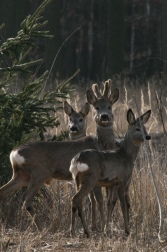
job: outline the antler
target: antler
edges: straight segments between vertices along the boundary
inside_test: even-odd
[[[103,96],[104,98],[108,98],[110,90],[111,84],[111,79],[107,80],[104,84],[103,82],[104,87],[103,92]]]
[[[97,84],[93,84],[92,87],[92,89],[97,98],[102,98],[102,95],[99,89]]]
[[[103,84],[104,86],[103,93],[102,93],[97,84],[93,84],[92,87],[92,89],[97,98],[103,98],[101,97],[107,98],[109,97],[111,84],[111,79],[108,80],[104,83]]]

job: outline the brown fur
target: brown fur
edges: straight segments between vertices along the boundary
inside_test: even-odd
[[[32,199],[34,196],[43,185],[45,183],[49,183],[51,179],[66,180],[71,180],[72,178],[69,168],[71,159],[79,152],[85,149],[94,149],[101,150],[105,149],[102,138],[105,137],[105,139],[107,146],[113,145],[113,131],[112,126],[113,122],[112,105],[117,101],[119,94],[118,88],[113,93],[106,98],[99,99],[94,95],[92,91],[88,90],[87,95],[88,102],[92,104],[94,108],[98,106],[100,110],[96,110],[95,114],[95,118],[96,126],[99,127],[97,131],[97,135],[95,137],[91,136],[84,137],[78,140],[72,141],[58,142],[54,142],[36,141],[32,143],[28,143],[24,145],[19,146],[17,149],[20,156],[24,157],[25,162],[20,165],[14,163],[12,167],[13,171],[13,174],[16,174],[7,184],[0,188],[0,200],[1,200],[8,195],[13,192],[28,184],[28,186],[24,196],[24,205],[27,210],[34,220],[35,223],[39,230],[41,230],[41,224],[37,216],[34,211],[32,204]],[[107,115],[107,121],[103,122],[102,120],[103,114]],[[29,178],[28,180],[23,176],[28,173]],[[20,177],[20,171],[24,175]],[[110,109],[107,108],[110,106]]]
[[[78,154],[72,159],[70,169],[71,173],[74,169],[77,183],[78,191],[75,195],[72,200],[71,219],[71,233],[73,237],[75,234],[75,217],[76,209],[78,208],[82,210],[82,198],[96,185],[110,187],[109,193],[109,197],[111,205],[108,209],[106,228],[108,228],[108,224],[110,219],[110,215],[116,201],[119,196],[121,204],[124,219],[125,227],[125,232],[129,235],[129,196],[128,192],[135,160],[137,156],[140,146],[144,139],[143,134],[148,141],[150,137],[147,133],[143,124],[147,122],[150,116],[151,111],[147,111],[145,114],[140,117],[141,121],[141,126],[139,118],[136,120],[132,111],[133,110],[129,110],[127,114],[127,120],[130,126],[129,127],[127,133],[120,149],[109,151],[85,150]],[[88,169],[84,172],[76,172],[78,163],[80,163],[88,166]],[[87,226],[85,222],[83,213],[80,213],[84,229],[85,234],[89,237],[89,232]]]

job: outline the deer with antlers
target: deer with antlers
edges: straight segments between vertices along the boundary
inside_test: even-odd
[[[96,185],[103,187],[109,187],[111,192],[117,193],[121,203],[121,206],[124,219],[125,228],[125,232],[129,235],[129,220],[128,203],[129,199],[126,197],[129,187],[135,160],[139,151],[141,143],[145,140],[150,140],[151,138],[147,133],[144,125],[148,120],[150,116],[151,112],[150,110],[143,114],[140,118],[136,119],[131,109],[129,109],[127,113],[127,120],[129,124],[129,127],[121,147],[116,150],[106,151],[90,150],[85,150],[77,154],[71,161],[70,170],[72,174],[73,178],[76,182],[77,187],[78,191],[72,199],[71,214],[71,232],[72,236],[75,236],[75,216],[77,208],[80,212],[79,215],[83,224],[84,232],[89,238],[89,232],[86,224],[84,218],[82,210],[82,198],[87,195],[90,191]]]
[[[69,169],[71,159],[79,152],[85,149],[91,149],[102,150],[108,148],[113,148],[115,140],[112,127],[113,123],[112,105],[118,100],[120,90],[116,89],[110,94],[110,80],[104,83],[104,90],[102,95],[99,91],[100,98],[98,97],[89,89],[86,94],[88,102],[92,104],[96,111],[95,116],[96,128],[97,136],[86,136],[80,139],[72,141],[56,142],[37,141],[24,144],[13,150],[10,155],[10,160],[12,165],[13,173],[12,179],[6,184],[0,188],[0,201],[8,195],[24,186],[28,186],[24,195],[23,200],[24,201],[23,205],[32,217],[39,231],[42,229],[40,221],[34,210],[32,203],[33,198],[43,184],[49,184],[52,179],[65,180],[72,180],[72,175]],[[94,87],[98,93],[97,83]]]

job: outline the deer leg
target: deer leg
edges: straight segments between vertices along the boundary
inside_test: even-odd
[[[78,216],[80,217],[84,230],[84,232],[87,236],[88,239],[90,236],[85,220],[83,215],[82,206],[82,199],[78,200],[80,199],[77,197],[81,196],[77,194],[77,195],[74,196],[72,200],[72,209],[71,222],[71,226],[70,231],[71,229],[71,236],[74,237],[75,237],[75,215],[78,207]],[[82,197],[83,198],[85,195]]]
[[[118,198],[117,189],[117,187],[110,187],[106,188],[107,190],[107,219],[105,229],[106,234],[109,230],[109,224],[111,219],[111,215],[112,213]]]
[[[120,188],[118,190],[118,196],[120,200],[121,204],[122,211],[124,220],[125,230],[125,232],[128,236],[129,234],[129,225],[128,216],[127,205],[127,201],[126,203],[127,198],[125,196],[125,191]]]
[[[129,222],[129,216],[130,204],[129,189],[130,184],[131,180],[130,178],[126,186],[125,191],[125,196],[127,208],[127,212],[128,224]]]
[[[23,176],[21,175],[23,174],[15,174],[15,177],[14,177],[6,184],[0,188],[0,201],[2,201],[5,197],[13,192],[14,192],[27,185],[28,182],[29,184],[29,179],[27,179]]]
[[[101,220],[101,229],[103,232],[105,223],[104,216],[104,205],[102,192],[101,187],[97,186],[96,185],[93,189],[94,194],[97,202],[98,204],[100,214]]]
[[[78,208],[78,215],[81,220],[84,230],[84,233],[87,234],[87,230],[85,228],[86,225],[85,222],[83,215],[82,203],[82,199],[80,203],[79,201]],[[79,191],[79,182],[77,179],[76,184],[77,184],[77,188]]]
[[[96,182],[92,183],[92,179],[87,177],[86,178],[86,182],[82,183],[79,190],[78,191],[72,199],[71,214],[71,226],[70,228],[72,237],[76,236],[75,235],[75,216],[77,208],[79,209],[79,214],[81,218],[82,224],[83,222],[84,232],[87,236],[88,239],[90,237],[89,232],[86,224],[84,218],[82,211],[82,198],[88,194],[92,189],[95,186]]]
[[[81,200],[78,206],[78,214],[81,220],[83,227],[85,235],[86,233],[87,238],[91,237],[90,236],[86,223],[84,218],[82,204],[82,200]]]
[[[128,191],[126,191],[125,194],[126,203],[127,207],[127,212],[128,224],[129,222],[129,217],[130,203],[130,199]]]
[[[29,184],[27,189],[24,195],[24,200],[23,207],[25,207],[27,211],[31,216],[39,231],[41,231],[42,230],[41,225],[41,223],[39,219],[35,213],[34,210],[32,203],[32,200],[35,195],[40,189],[43,185],[46,180],[46,178],[38,178],[32,177]]]
[[[91,206],[91,212],[92,226],[92,231],[96,231],[95,230],[97,231],[98,229],[96,221],[96,202],[93,191],[91,190],[90,194]]]

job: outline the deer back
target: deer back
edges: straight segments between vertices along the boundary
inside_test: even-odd
[[[73,157],[79,152],[85,149],[98,149],[98,145],[97,140],[93,137],[86,136],[78,140],[73,140],[60,142],[56,141],[52,142],[42,141],[38,141],[26,144],[19,147],[11,152],[10,159],[14,170],[20,168],[25,170],[29,174],[35,172],[39,174],[39,176],[46,176],[46,180],[48,180],[48,177],[53,178],[64,180],[72,180],[71,174],[69,171],[70,162]]]

